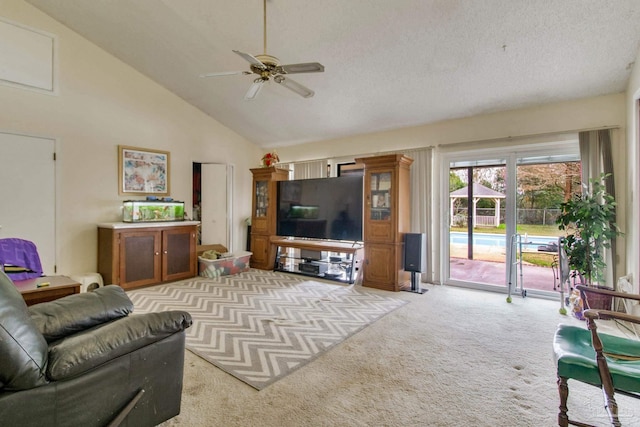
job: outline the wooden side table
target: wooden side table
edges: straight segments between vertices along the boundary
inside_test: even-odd
[[[15,286],[18,288],[28,306],[44,302],[52,301],[65,296],[80,293],[80,288],[81,284],[65,276],[45,276],[37,278],[18,281],[14,281]],[[47,282],[50,284],[39,288],[38,285]]]

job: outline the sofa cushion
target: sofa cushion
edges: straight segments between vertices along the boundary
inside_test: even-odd
[[[13,283],[5,273],[0,270],[0,355],[2,355],[2,363],[0,363],[0,388],[7,390],[21,390],[33,388],[47,383],[45,374],[47,366],[48,354],[48,344],[31,319],[26,305],[22,296]]]
[[[126,316],[133,311],[133,304],[122,288],[116,285],[109,285],[91,292],[72,295],[49,302],[41,303],[28,307],[31,317],[38,329],[49,343],[106,322]]]

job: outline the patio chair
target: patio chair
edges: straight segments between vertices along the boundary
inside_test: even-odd
[[[590,424],[569,419],[567,404],[569,390],[567,381],[571,379],[601,388],[604,396],[604,406],[607,412],[612,426],[621,426],[615,395],[620,394],[640,399],[640,341],[627,336],[606,334],[598,331],[597,324],[603,321],[616,320],[640,326],[640,316],[606,310],[587,309],[584,313],[587,323],[587,329],[577,326],[560,324],[555,334],[553,346],[557,369],[557,381],[560,397],[558,420],[558,426],[590,426]],[[640,295],[585,287],[579,284],[577,287],[587,300],[586,293],[595,293],[640,302]]]

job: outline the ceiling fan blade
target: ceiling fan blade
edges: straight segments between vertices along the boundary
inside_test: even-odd
[[[253,56],[247,53],[242,52],[235,50],[233,50],[233,52],[240,56],[250,63],[258,68],[262,69],[266,69],[267,67],[263,63]]]
[[[241,75],[239,74],[245,75],[252,74],[251,72],[247,71],[230,71],[228,72],[217,72],[202,74],[198,77],[203,78],[214,77],[232,75]]]
[[[287,79],[280,75],[274,76],[274,81],[280,84],[301,96],[305,98],[309,98],[314,96],[315,92],[308,88],[290,79]]]
[[[278,72],[285,74],[303,73],[324,72],[324,67],[322,64],[315,62],[309,63],[302,63],[294,64],[282,65],[278,67]]]
[[[256,78],[245,95],[244,99],[247,100],[251,100],[255,99],[258,94],[263,86],[265,82],[265,80],[258,78],[257,80]]]

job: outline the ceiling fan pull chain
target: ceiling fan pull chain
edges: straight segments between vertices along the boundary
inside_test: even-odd
[[[266,1],[268,0],[264,0],[263,3],[264,7],[263,8],[264,13],[263,14],[264,18],[263,23],[263,29],[264,49],[264,55],[268,54],[267,53],[267,12]]]

